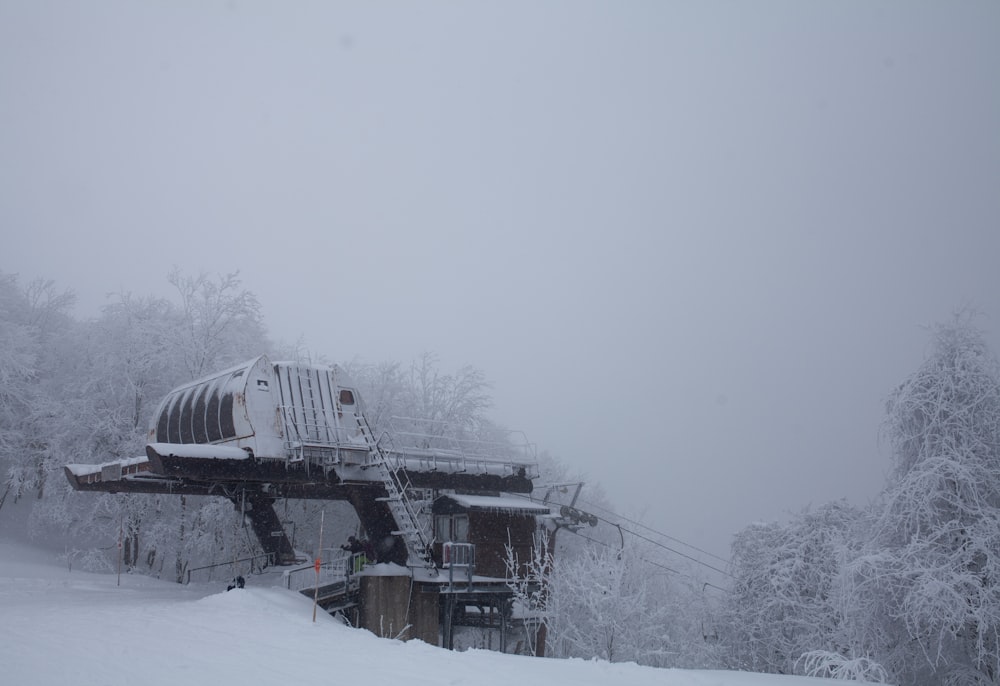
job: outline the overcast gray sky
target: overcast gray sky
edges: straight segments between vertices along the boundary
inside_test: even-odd
[[[877,436],[887,392],[919,366],[930,340],[924,328],[968,304],[980,310],[995,350],[1000,352],[1000,2],[840,2],[167,2],[0,0],[0,269],[28,280],[42,275],[78,292],[80,317],[95,316],[111,291],[169,295],[166,275],[175,264],[188,274],[240,272],[246,287],[259,295],[271,334],[336,360],[408,361],[424,351],[437,352],[446,371],[467,363],[481,368],[494,385],[495,418],[600,482],[619,510],[691,543],[726,554],[730,535],[750,523],[843,497],[862,505],[879,492],[890,458]]]

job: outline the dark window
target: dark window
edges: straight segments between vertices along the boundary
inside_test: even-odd
[[[206,397],[211,384],[205,384],[198,393],[194,405],[193,428],[194,443],[209,443],[206,427]]]
[[[467,515],[463,514],[458,514],[454,515],[439,515],[435,517],[435,537],[440,541],[463,542],[468,542],[469,519]]]
[[[184,398],[181,404],[180,421],[180,443],[189,444],[194,442],[192,430],[193,410],[194,398],[196,389],[191,389],[184,394]]]
[[[220,427],[220,405],[219,390],[220,382],[216,381],[212,386],[211,393],[207,403],[206,420],[207,435],[209,442],[214,442],[219,441],[223,438]]]
[[[222,397],[220,405],[220,417],[219,415],[221,433],[223,438],[236,438],[236,431],[234,423],[233,411],[234,405],[232,392],[227,392]]]
[[[158,419],[156,430],[156,442],[168,442],[168,422],[170,406],[170,403],[165,403]]]
[[[183,393],[177,393],[170,403],[168,426],[168,442],[173,443],[180,443],[180,410],[179,406],[183,397]]]
[[[346,389],[341,389],[339,395],[339,400],[342,405],[353,405],[355,402],[352,390]]]

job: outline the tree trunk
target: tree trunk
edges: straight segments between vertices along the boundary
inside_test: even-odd
[[[180,504],[181,508],[180,517],[179,542],[176,556],[175,569],[177,583],[183,583],[186,564],[183,559],[185,532],[186,496],[180,496]]]

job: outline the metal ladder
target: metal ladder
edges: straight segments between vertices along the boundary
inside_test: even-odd
[[[431,543],[419,522],[411,502],[405,493],[409,484],[408,477],[405,484],[400,477],[399,470],[390,466],[386,452],[377,441],[372,440],[372,466],[378,470],[378,474],[385,487],[387,496],[378,500],[386,502],[400,530],[391,533],[402,537],[406,545],[409,558],[413,560],[419,560],[421,565],[434,574],[438,573],[432,555]],[[367,419],[363,419],[365,432],[369,437],[373,436],[367,423]]]
[[[429,570],[436,569],[431,553],[431,546],[425,534],[416,517],[415,513],[396,472],[388,466],[383,454],[379,449],[376,464],[388,495],[385,499],[400,530],[392,533],[403,537],[409,554],[413,559],[418,560]]]

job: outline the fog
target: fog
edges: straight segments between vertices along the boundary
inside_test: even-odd
[[[891,461],[878,433],[888,392],[919,366],[930,339],[926,326],[973,307],[995,350],[1000,353],[1000,79],[1000,6],[995,2],[938,3],[490,2],[227,2],[161,3],[1,0],[0,10],[0,272],[51,279],[78,294],[77,316],[93,318],[115,293],[171,295],[166,273],[238,273],[260,300],[270,333],[329,361],[401,361],[433,351],[446,371],[472,363],[493,383],[494,416],[602,487],[617,510],[691,543],[725,555],[731,534],[748,524],[842,497],[861,505],[878,494]]]

